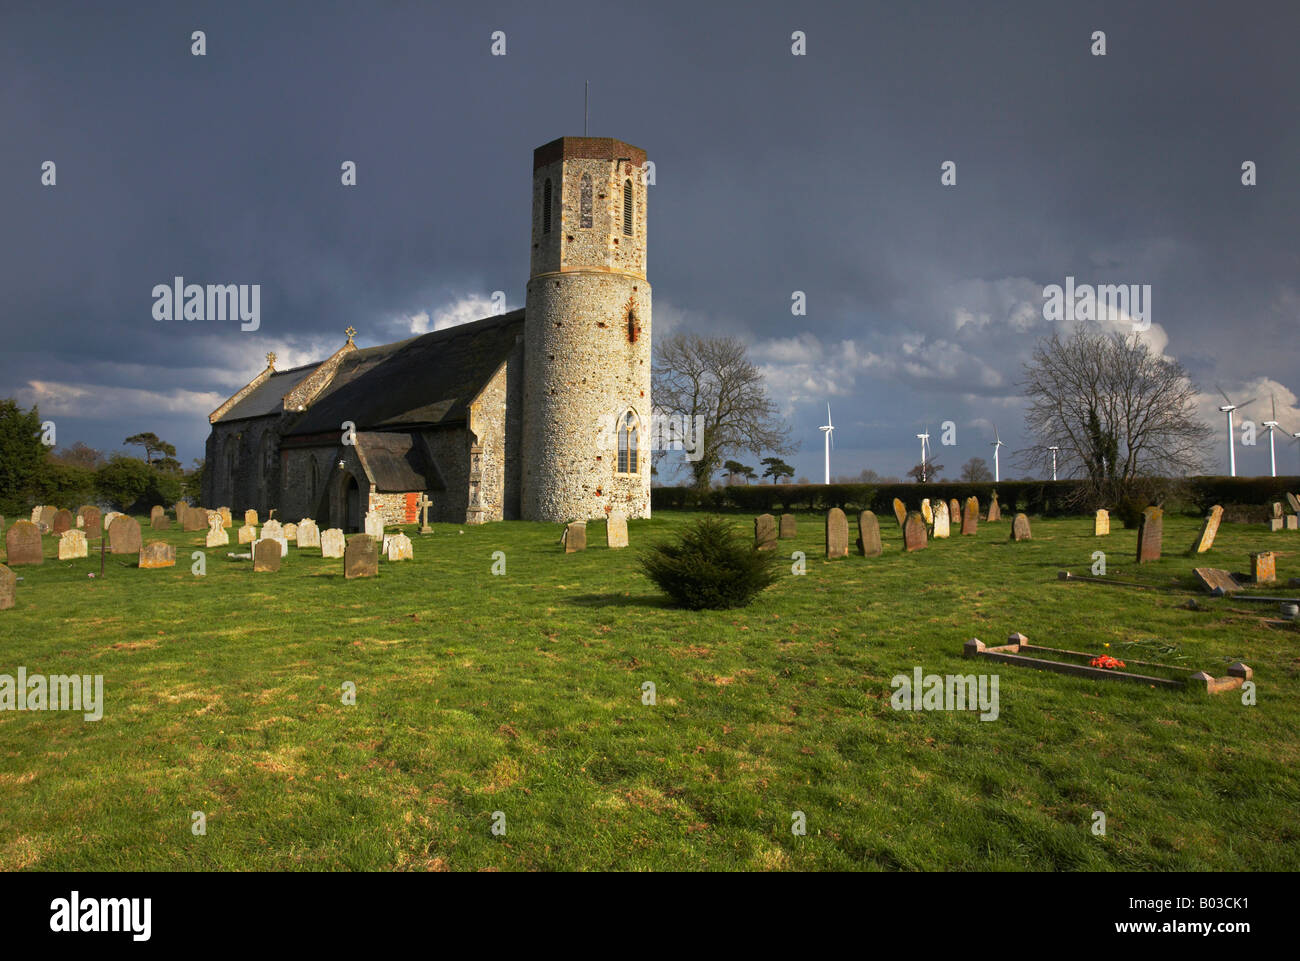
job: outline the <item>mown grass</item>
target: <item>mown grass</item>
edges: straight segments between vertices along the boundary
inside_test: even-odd
[[[593,523],[586,553],[563,555],[557,525],[513,523],[414,532],[415,562],[382,567],[377,580],[344,581],[341,562],[292,548],[279,574],[260,573],[211,549],[205,578],[191,575],[189,557],[203,535],[168,532],[182,560],[174,570],[141,571],[110,555],[106,577],[89,578],[99,558],[57,563],[51,538],[43,567],[21,567],[17,608],[0,613],[0,672],[103,674],[105,718],[89,724],[78,714],[0,713],[0,867],[7,869],[534,869],[986,869],[1297,870],[1300,658],[1295,627],[1270,624],[1271,605],[1185,595],[1056,580],[1058,568],[1088,574],[1094,550],[1106,550],[1109,577],[1194,590],[1187,548],[1199,522],[1167,517],[1163,560],[1137,567],[1131,530],[1094,539],[1090,519],[1035,521],[1033,541],[1009,543],[1009,520],[904,555],[898,530],[883,518],[884,557],[823,560],[821,517],[800,515],[798,538],[779,547],[807,552],[807,574],[787,576],[742,611],[688,613],[668,608],[637,568],[637,551],[682,527],[690,514],[630,523],[631,549],[611,553]],[[1254,667],[1259,701],[1086,680],[961,658],[962,642],[973,636],[997,645],[1015,630],[1037,644],[1171,662],[1217,673],[1237,658]],[[982,723],[975,713],[894,712],[889,679],[919,666],[927,673],[998,673],[1000,718]],[[1300,535],[1227,524],[1199,564],[1245,570],[1249,549],[1279,549],[1279,581],[1300,574]],[[791,834],[793,811],[807,814],[808,836]],[[207,835],[191,834],[192,811],[207,813]],[[1091,834],[1093,811],[1107,813],[1107,836]],[[656,685],[657,705],[642,705],[642,682]],[[506,835],[491,834],[493,811],[505,812]],[[357,706],[341,703],[341,686],[356,683]],[[506,576],[491,575],[496,550],[506,554]]]

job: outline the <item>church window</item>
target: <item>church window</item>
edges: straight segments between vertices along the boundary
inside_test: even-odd
[[[627,322],[627,333],[629,342],[634,344],[637,340],[638,334],[637,317],[635,311],[628,311]]]
[[[262,449],[261,480],[263,484],[269,481],[274,469],[275,452],[272,434],[269,430],[262,435]]]
[[[580,228],[592,228],[593,219],[592,182],[589,174],[583,174],[580,183]]]
[[[625,180],[623,196],[623,233],[628,236],[632,236],[633,232],[632,224],[633,220],[633,194],[632,181],[630,179]]]
[[[542,230],[543,234],[547,234],[551,231],[552,214],[551,210],[552,204],[552,183],[549,178],[544,183],[542,203],[543,208],[542,213]]]
[[[638,473],[638,434],[635,415],[630,411],[625,415],[618,432],[618,460],[617,473],[632,474]]]
[[[318,482],[318,469],[314,458],[309,461],[309,467],[306,479],[306,486],[307,504],[308,510],[314,509]]]

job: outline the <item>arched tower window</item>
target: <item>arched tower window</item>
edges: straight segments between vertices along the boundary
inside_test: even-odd
[[[592,182],[589,174],[583,173],[580,182],[580,228],[591,228],[593,219],[592,210],[593,203],[592,198]]]
[[[542,230],[543,234],[547,234],[551,231],[552,215],[552,183],[549,178],[544,182],[542,202]]]
[[[633,236],[633,191],[631,179],[625,180],[623,196],[623,232],[625,236]]]
[[[629,410],[623,419],[619,427],[618,436],[618,460],[617,473],[632,474],[638,473],[639,463],[638,453],[639,449],[638,431],[635,414]]]

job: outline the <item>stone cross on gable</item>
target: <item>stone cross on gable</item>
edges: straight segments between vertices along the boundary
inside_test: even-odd
[[[266,356],[268,364],[268,369],[274,370],[276,359],[276,354],[273,352],[268,352]]]
[[[347,337],[347,343],[352,344],[356,331],[354,327],[350,326],[344,331]]]
[[[421,512],[421,524],[420,533],[425,534],[432,533],[428,523],[428,510],[431,505],[431,501],[426,494],[422,492],[417,502]]]

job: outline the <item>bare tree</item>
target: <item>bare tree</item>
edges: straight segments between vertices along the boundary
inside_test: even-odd
[[[1099,502],[1111,502],[1137,491],[1143,480],[1158,477],[1183,477],[1205,469],[1211,428],[1195,417],[1196,388],[1180,364],[1156,354],[1138,337],[1105,332],[1081,323],[1064,340],[1058,332],[1040,341],[1025,371],[1024,391],[1029,402],[1026,418],[1027,429],[1038,443],[1017,453],[1017,459],[1023,466],[1050,471],[1053,445],[1058,447],[1058,475],[1088,480],[1086,496]]]
[[[706,488],[728,453],[747,451],[757,457],[766,450],[779,455],[793,452],[788,442],[790,428],[779,418],[777,406],[769,397],[757,367],[749,361],[744,343],[734,338],[704,338],[695,334],[677,333],[657,342],[653,372],[656,414],[685,417],[693,424],[697,416],[703,419],[703,433],[689,463],[696,487]]]
[[[960,478],[963,482],[986,482],[994,480],[994,476],[986,461],[979,457],[973,457],[964,464],[961,469]]]

